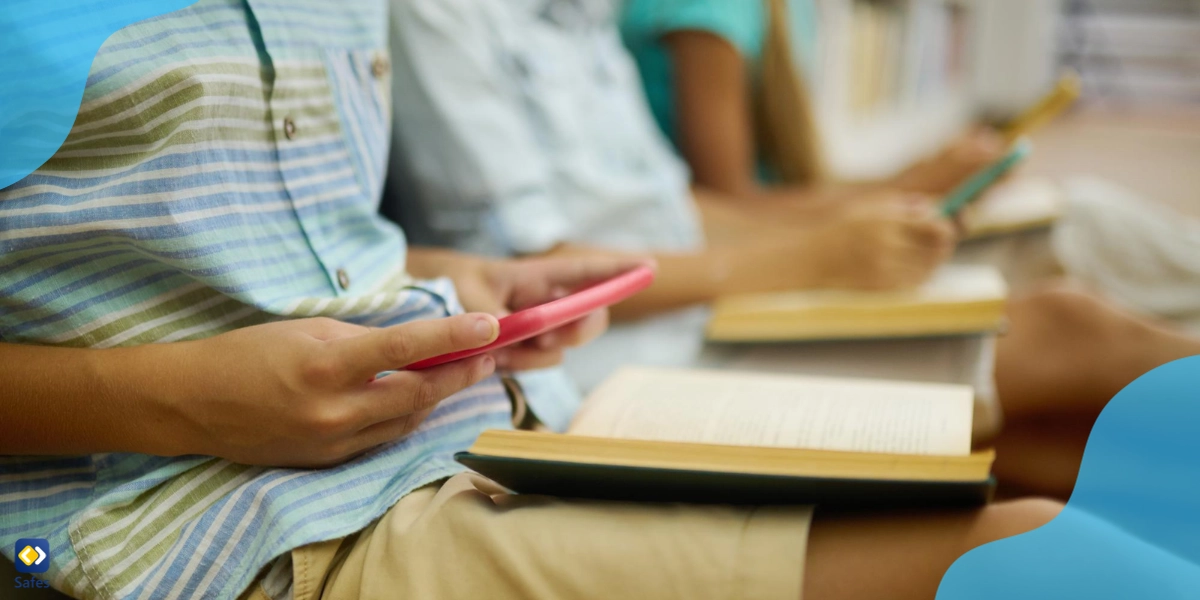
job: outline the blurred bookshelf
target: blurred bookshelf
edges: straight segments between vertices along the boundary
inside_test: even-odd
[[[1060,57],[1062,62],[1080,72],[1084,82],[1085,99],[1096,103],[1126,105],[1200,105],[1200,0],[1063,0],[1060,34]]]
[[[1046,91],[1058,70],[1056,27],[1061,0],[816,0],[819,18],[816,67],[812,76],[814,93],[832,170],[846,180],[887,177],[939,148],[979,117],[1015,114]]]
[[[814,94],[832,168],[838,176],[852,179],[882,177],[897,171],[921,156],[933,151],[968,123],[973,113],[971,83],[974,0],[818,0],[818,58],[813,80]]]

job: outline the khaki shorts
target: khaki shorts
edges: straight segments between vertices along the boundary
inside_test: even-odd
[[[768,508],[580,501],[510,494],[493,482],[477,474],[464,474],[410,493],[370,527],[351,537],[302,547],[292,552],[295,600],[340,599],[483,599],[683,598],[796,599],[801,598],[806,545],[812,512],[810,507]],[[256,599],[267,597],[258,586],[246,595]]]

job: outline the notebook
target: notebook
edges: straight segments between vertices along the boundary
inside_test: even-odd
[[[498,430],[484,432],[468,452],[457,454],[458,461],[517,492],[603,499],[748,504],[816,503],[849,506],[967,505],[987,502],[995,485],[990,475],[992,451],[971,452],[973,394],[970,386],[820,378],[683,369],[624,368],[604,383],[585,401],[567,434]]]
[[[993,332],[1001,329],[1007,295],[1007,286],[1001,274],[994,267],[974,265],[947,265],[938,271],[930,281],[915,290],[892,292],[865,292],[824,290],[745,295],[722,298],[715,303],[707,329],[709,341],[746,343],[755,342],[818,341],[933,337]]]

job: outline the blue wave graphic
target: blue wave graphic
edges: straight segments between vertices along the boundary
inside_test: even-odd
[[[1091,433],[1074,493],[1063,513],[1042,528],[978,548],[957,560],[944,577],[937,596],[938,600],[1045,599],[1200,599],[1200,356],[1162,366],[1132,383],[1109,403]]]
[[[92,62],[103,42],[119,29],[139,21],[190,6],[197,0],[4,0],[0,15],[0,90],[0,189],[17,182],[44,164],[64,142],[76,117]]]

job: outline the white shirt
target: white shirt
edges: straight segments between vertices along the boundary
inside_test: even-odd
[[[412,243],[450,245],[464,251],[493,255],[541,253],[565,242],[631,251],[695,251],[703,246],[702,228],[689,191],[689,173],[653,122],[634,63],[620,41],[611,0],[392,0],[395,134],[391,176],[410,204],[399,207]],[[588,390],[622,363],[681,365],[693,363],[703,344],[704,309],[691,309],[630,325],[616,325],[603,339],[571,355],[566,366],[578,384]]]

